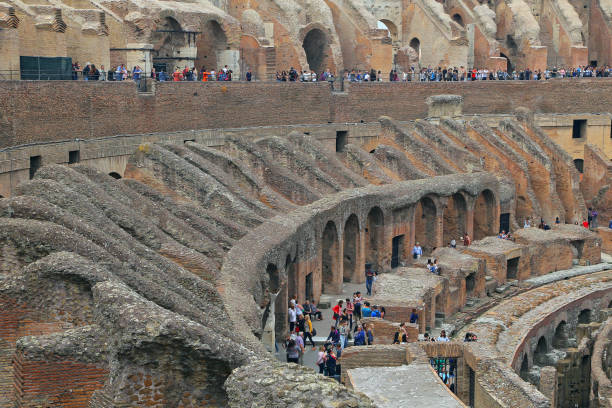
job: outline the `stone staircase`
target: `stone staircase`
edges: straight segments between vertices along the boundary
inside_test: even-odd
[[[276,51],[275,47],[265,47],[266,53],[266,71],[264,80],[272,80],[275,78],[276,70]]]

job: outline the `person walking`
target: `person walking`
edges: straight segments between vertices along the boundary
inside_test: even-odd
[[[416,242],[415,246],[413,247],[412,252],[413,259],[418,259],[422,256],[423,252],[422,248],[419,243],[420,242]]]
[[[349,330],[352,330],[353,326],[353,321],[354,305],[351,299],[350,298],[346,298],[346,304],[345,308],[347,315],[349,323]]]
[[[366,266],[366,272],[365,270],[366,278],[366,285],[367,295],[370,296],[372,295],[372,287],[374,280],[374,279],[376,272],[372,270],[372,268],[371,264],[367,263]]]
[[[303,330],[302,330],[304,334],[304,342],[306,343],[307,340],[310,340],[314,350],[316,346],[314,342],[313,337],[316,333],[313,328],[311,320],[309,315],[305,314],[303,318],[304,322],[303,324],[304,326]]]
[[[334,322],[335,327],[337,327],[339,323],[340,318],[343,305],[343,301],[341,298],[336,305],[332,308],[333,315],[332,318]]]
[[[296,310],[294,305],[290,305],[289,309],[288,310],[289,332],[291,333],[294,331],[297,319],[297,315]]]
[[[318,356],[316,362],[316,363],[319,368],[319,374],[324,374],[325,366],[326,353],[325,352],[325,347],[321,346],[319,347]]]

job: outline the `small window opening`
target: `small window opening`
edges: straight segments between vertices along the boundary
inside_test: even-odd
[[[579,173],[583,173],[583,163],[584,163],[583,159],[576,159],[573,161],[575,166]]]
[[[345,146],[347,145],[348,141],[348,131],[336,131],[336,152],[344,152],[345,150]]]
[[[69,151],[69,158],[68,163],[71,164],[77,163],[80,162],[80,151],[78,150],[74,150],[76,151]]]
[[[112,172],[108,174],[110,175],[108,176],[110,176],[115,179],[120,179],[122,178],[120,174],[116,172]]]
[[[586,135],[587,124],[587,120],[585,119],[577,119],[573,121],[572,136],[572,138],[575,139],[584,138]]]
[[[42,159],[40,155],[38,156],[31,156],[30,159],[29,178],[32,179],[37,171],[42,165]]]
[[[516,257],[507,260],[507,279],[516,279],[518,274],[518,269],[519,261],[520,257]]]

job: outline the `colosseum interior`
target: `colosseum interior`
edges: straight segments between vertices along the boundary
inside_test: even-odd
[[[230,67],[238,77],[248,68],[259,79],[270,79],[279,70],[405,69],[438,65],[506,69],[612,65],[612,6],[609,0],[502,0],[316,1],[5,0],[0,7],[0,408],[221,407],[341,407],[612,408],[612,78],[553,79],[546,81],[411,82],[153,82],[144,92],[131,82],[20,80],[26,58],[80,61],[111,67],[121,64],[170,70],[183,66]],[[318,374],[309,348],[303,364],[287,363],[282,345],[289,331],[287,306],[293,295],[299,304],[313,298],[323,313],[323,322],[315,321],[317,346],[325,341],[335,301],[365,287],[367,263],[379,273],[368,301],[385,309],[385,318],[363,317],[376,336],[372,345],[345,347],[335,379]],[[414,312],[416,323],[405,323],[406,342],[392,345],[395,334]],[[435,337],[444,329],[452,341],[424,341],[425,333]],[[431,274],[426,259],[437,259],[441,273]],[[414,260],[411,249],[420,243],[425,256]],[[599,216],[584,228],[591,207]],[[497,237],[501,230],[511,233],[511,240]],[[465,233],[472,238],[468,246],[460,240]],[[466,335],[477,335],[478,341],[464,342]]]

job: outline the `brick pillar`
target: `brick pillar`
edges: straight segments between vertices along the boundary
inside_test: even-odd
[[[352,279],[354,283],[365,283],[365,268],[366,248],[365,239],[366,241],[365,227],[362,227],[359,232],[359,239],[357,245],[357,253],[356,268]]]
[[[344,238],[345,237],[341,236],[338,241],[338,245],[330,250],[333,262],[333,294],[342,294],[343,272],[343,252]]]
[[[436,222],[435,241],[435,245],[437,248],[444,247],[445,245],[443,237],[444,225],[444,211],[448,198],[440,197],[435,204],[436,204]]]
[[[461,234],[467,232],[470,237],[474,240],[474,208],[476,201],[476,197],[466,196],[466,231],[461,231]]]
[[[408,248],[407,255],[410,263],[413,260],[412,255],[412,249],[415,244],[415,206],[413,205],[410,212],[409,219],[407,242]]]
[[[555,367],[551,366],[544,366],[540,371],[540,380],[539,391],[543,394],[550,399],[551,408],[555,408],[557,406],[556,401],[557,379],[557,371]]]

